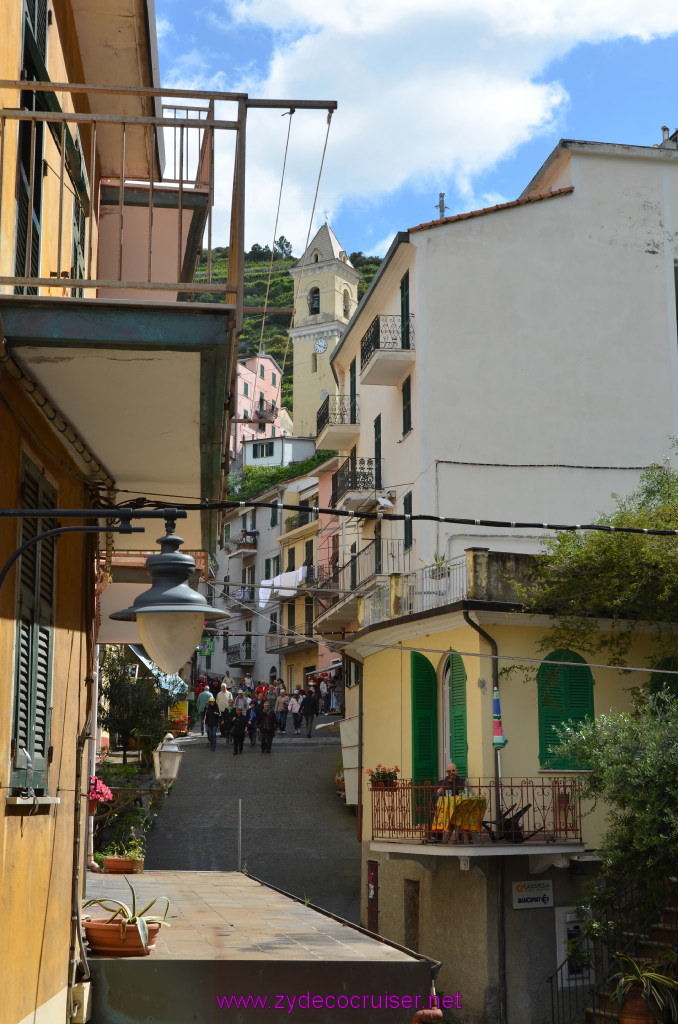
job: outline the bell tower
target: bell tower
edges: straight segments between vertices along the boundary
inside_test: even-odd
[[[316,436],[316,417],[318,409],[327,395],[336,393],[336,385],[330,366],[330,357],[344,329],[357,305],[359,276],[329,225],[325,223],[314,236],[302,258],[290,272],[294,280],[297,297],[296,312],[290,335],[293,347],[293,406],[294,432],[296,436]]]

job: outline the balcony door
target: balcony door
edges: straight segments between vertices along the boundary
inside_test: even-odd
[[[374,456],[375,464],[374,468],[375,482],[375,489],[380,489],[382,485],[381,478],[382,440],[381,419],[380,414],[374,419]]]
[[[444,762],[451,761],[455,763],[460,777],[466,777],[468,772],[467,714],[466,699],[466,689],[467,679],[463,660],[459,654],[452,652],[449,657],[443,679],[443,721],[445,725],[443,734]]]
[[[356,371],[356,358],[351,361],[349,368],[349,409],[350,415],[349,424],[357,424],[357,394]]]

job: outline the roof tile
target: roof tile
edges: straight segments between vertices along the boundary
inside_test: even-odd
[[[502,210],[513,208],[571,193],[575,190],[573,186],[568,186],[532,196],[523,197],[510,201],[474,211],[469,211],[423,223],[409,229],[410,233],[433,227],[486,215]]]

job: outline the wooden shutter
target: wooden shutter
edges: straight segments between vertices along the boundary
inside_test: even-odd
[[[408,550],[412,547],[413,539],[412,523],[411,520],[404,520],[403,529],[404,527],[404,540],[403,542],[404,550]],[[412,492],[409,492],[403,496],[403,511],[405,515],[412,515]]]
[[[568,758],[554,758],[553,749],[559,744],[556,731],[569,722],[576,725],[594,717],[593,690],[593,675],[581,656],[569,650],[561,650],[550,653],[540,667],[537,678],[539,722],[539,754],[541,767],[555,770],[581,768],[586,766],[574,763]],[[576,665],[548,665],[552,661],[576,662]]]
[[[437,680],[435,671],[429,660],[423,655],[417,652],[412,652],[411,657],[412,746],[412,775],[414,779],[436,781],[438,773],[438,732],[437,709]]]
[[[13,750],[11,785],[25,785],[27,761],[24,751],[28,751],[33,767],[33,789],[42,789],[46,786],[49,755],[52,641],[55,569],[55,540],[50,538],[30,547],[22,554],[19,565],[19,581],[12,746]],[[44,479],[39,471],[29,460],[25,460],[22,471],[21,504],[23,508],[47,509],[56,507],[56,492]],[[54,520],[23,519],[20,539],[22,543],[53,527]]]
[[[459,776],[465,778],[468,773],[468,759],[466,692],[467,678],[463,661],[459,654],[451,653],[449,661],[450,675],[449,679],[450,695],[450,719],[451,759],[457,766]]]
[[[409,286],[409,271],[407,271],[401,280],[400,285],[401,317],[401,348],[407,350],[410,348],[409,323],[410,309]]]

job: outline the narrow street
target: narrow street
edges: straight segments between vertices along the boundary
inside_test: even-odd
[[[262,755],[258,746],[251,751],[248,738],[241,756],[233,757],[233,747],[219,736],[214,755],[196,727],[190,736],[178,741],[184,755],[176,784],[159,811],[156,826],[149,835],[146,860],[147,869],[237,871],[238,799],[242,800],[242,864],[247,873],[355,923],[359,923],[360,893],[360,846],[356,839],[356,817],[335,794],[334,774],[342,766],[339,734],[323,730],[309,738],[293,735],[290,720],[286,736],[275,738],[271,755]]]

